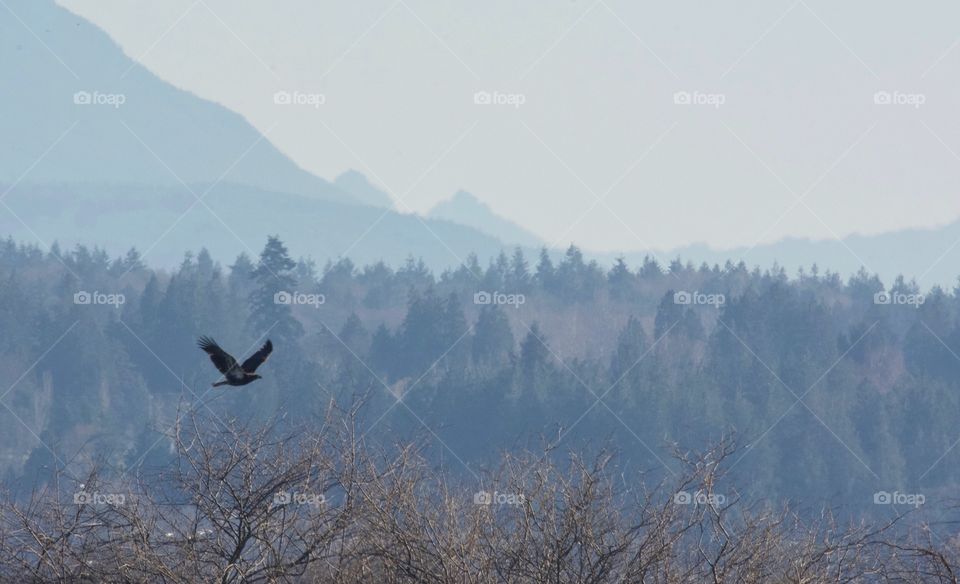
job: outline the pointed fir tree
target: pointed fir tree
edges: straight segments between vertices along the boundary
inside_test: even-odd
[[[509,293],[528,293],[531,281],[531,276],[529,270],[529,266],[521,248],[516,247],[512,256],[506,278],[506,285]]]
[[[552,293],[554,293],[556,271],[547,249],[545,247],[541,249],[535,275],[535,280],[540,289]]]
[[[617,258],[614,265],[609,272],[607,276],[607,280],[611,297],[616,300],[626,300],[634,296],[635,292],[636,276],[629,269],[623,256]]]
[[[499,306],[491,304],[482,307],[475,328],[472,345],[472,353],[474,364],[483,371],[488,371],[506,365],[509,361],[509,357],[514,348],[515,340],[507,316]]]
[[[251,274],[254,284],[254,289],[250,297],[251,312],[248,321],[248,325],[252,332],[258,335],[268,333],[275,338],[292,341],[303,335],[303,328],[293,315],[291,305],[284,301],[296,292],[296,279],[293,273],[296,263],[291,259],[285,245],[275,236],[270,236],[260,256],[258,264]]]

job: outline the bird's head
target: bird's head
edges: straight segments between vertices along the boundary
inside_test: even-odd
[[[262,379],[262,376],[258,374],[254,374],[251,376],[253,380]]]

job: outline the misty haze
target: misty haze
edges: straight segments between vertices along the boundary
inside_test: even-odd
[[[558,3],[386,1],[239,3],[222,0],[0,0],[0,514],[0,582],[675,583],[959,582],[960,573],[960,127],[960,4],[797,0],[701,5],[592,0]]]

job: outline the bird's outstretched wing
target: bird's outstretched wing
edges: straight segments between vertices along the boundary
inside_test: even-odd
[[[209,354],[211,360],[215,366],[221,373],[225,374],[237,365],[235,358],[226,352],[211,338],[204,336],[198,340],[198,346],[207,353]]]
[[[245,360],[241,366],[244,372],[249,373],[253,373],[261,364],[267,360],[273,349],[272,342],[268,339],[264,345],[255,353]]]

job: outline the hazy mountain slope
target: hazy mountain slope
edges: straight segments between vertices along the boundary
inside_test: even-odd
[[[349,170],[339,175],[335,180],[334,185],[343,192],[352,196],[357,202],[368,205],[388,209],[393,209],[393,202],[390,196],[385,192],[371,184],[365,175],[355,170]]]
[[[268,234],[279,234],[296,255],[309,255],[321,261],[348,252],[353,258],[364,262],[385,259],[396,265],[410,255],[422,257],[435,268],[455,265],[471,251],[490,257],[501,249],[498,241],[479,232],[443,221],[429,221],[429,229],[415,217],[381,210],[392,207],[390,198],[355,171],[342,174],[336,186],[297,167],[243,118],[221,106],[171,86],[128,58],[102,30],[48,0],[10,0],[0,8],[0,112],[0,135],[0,194],[14,187],[3,199],[12,212],[0,208],[0,234],[25,242],[97,243],[115,254],[136,245],[153,265],[176,265],[185,251],[207,247],[219,260],[230,261],[238,248],[258,252]],[[199,204],[183,183],[199,194],[218,181],[223,181]]]
[[[356,263],[368,263],[382,259],[397,267],[412,253],[434,267],[455,266],[471,252],[487,258],[501,251],[500,241],[478,231],[446,221],[423,219],[367,206],[339,203],[298,195],[279,193],[231,183],[220,183],[199,204],[185,187],[104,185],[19,186],[3,200],[17,216],[0,209],[0,234],[28,243],[36,243],[38,237],[48,244],[58,240],[64,248],[78,243],[98,245],[117,255],[133,246],[146,253],[145,261],[154,266],[169,267],[179,263],[185,251],[206,247],[216,259],[229,263],[240,250],[252,255],[260,252],[268,234],[279,234],[295,257],[303,255],[322,261],[347,253]],[[207,185],[190,185],[195,193],[204,193]]]
[[[26,183],[72,182],[101,183],[178,184],[178,177],[186,182],[214,182],[223,174],[232,182],[347,201],[349,197],[324,180],[301,169],[266,140],[239,115],[164,82],[126,56],[101,29],[47,0],[6,0],[11,12],[0,6],[0,75],[3,79],[0,95],[0,135],[0,182],[12,183],[43,156],[24,178]],[[97,104],[74,103],[77,92],[79,100],[114,102]]]
[[[439,203],[428,213],[429,217],[448,220],[472,227],[496,237],[505,244],[535,247],[544,244],[539,238],[515,223],[494,213],[487,205],[478,199],[473,194],[460,190],[450,199]]]
[[[446,267],[473,250],[484,261],[503,246],[520,245],[532,251],[543,241],[463,191],[432,209],[430,226],[457,253],[451,254],[416,218],[391,212],[351,249],[352,245],[383,212],[371,207],[392,208],[390,198],[355,171],[342,174],[334,185],[299,168],[237,114],[166,83],[130,59],[104,32],[49,0],[7,0],[0,8],[0,129],[0,192],[20,180],[5,200],[27,225],[0,209],[0,233],[35,242],[35,233],[46,241],[99,241],[112,250],[150,246],[193,201],[180,182],[206,186],[222,178],[227,184],[210,197],[225,208],[217,212],[229,229],[199,204],[151,254],[166,263],[201,245],[226,250],[238,243],[233,231],[255,248],[266,230],[288,237],[295,251],[319,258],[334,257],[348,249],[357,259],[422,256],[435,267]],[[864,265],[889,282],[898,274],[919,278],[921,286],[954,284],[960,259],[960,222],[940,228],[908,230],[873,236],[850,236],[843,242],[793,239],[749,249],[713,250],[702,244],[656,253],[660,258],[722,263],[743,257],[748,265],[770,266],[776,261],[791,271],[814,264],[848,275]],[[311,198],[373,206],[365,209],[311,205]],[[645,252],[627,252],[631,265],[637,265]],[[616,253],[586,254],[610,262]],[[78,97],[115,103],[74,103]],[[304,194],[301,198],[276,193]],[[187,233],[186,226],[203,231]]]
[[[795,274],[798,267],[808,268],[816,263],[821,271],[829,269],[845,276],[857,272],[862,265],[870,272],[878,273],[886,284],[900,274],[909,279],[916,278],[921,287],[926,289],[934,285],[951,286],[956,285],[960,267],[960,221],[942,227],[931,229],[911,229],[870,236],[855,235],[844,238],[842,243],[836,240],[813,241],[805,239],[789,239],[748,249],[714,250],[705,245],[688,246],[659,254],[662,259],[679,258],[697,263],[704,261],[723,264],[728,260],[738,262],[741,257],[748,266],[770,267],[775,261],[786,268],[791,275]],[[629,260],[638,261],[643,254],[628,254]]]

